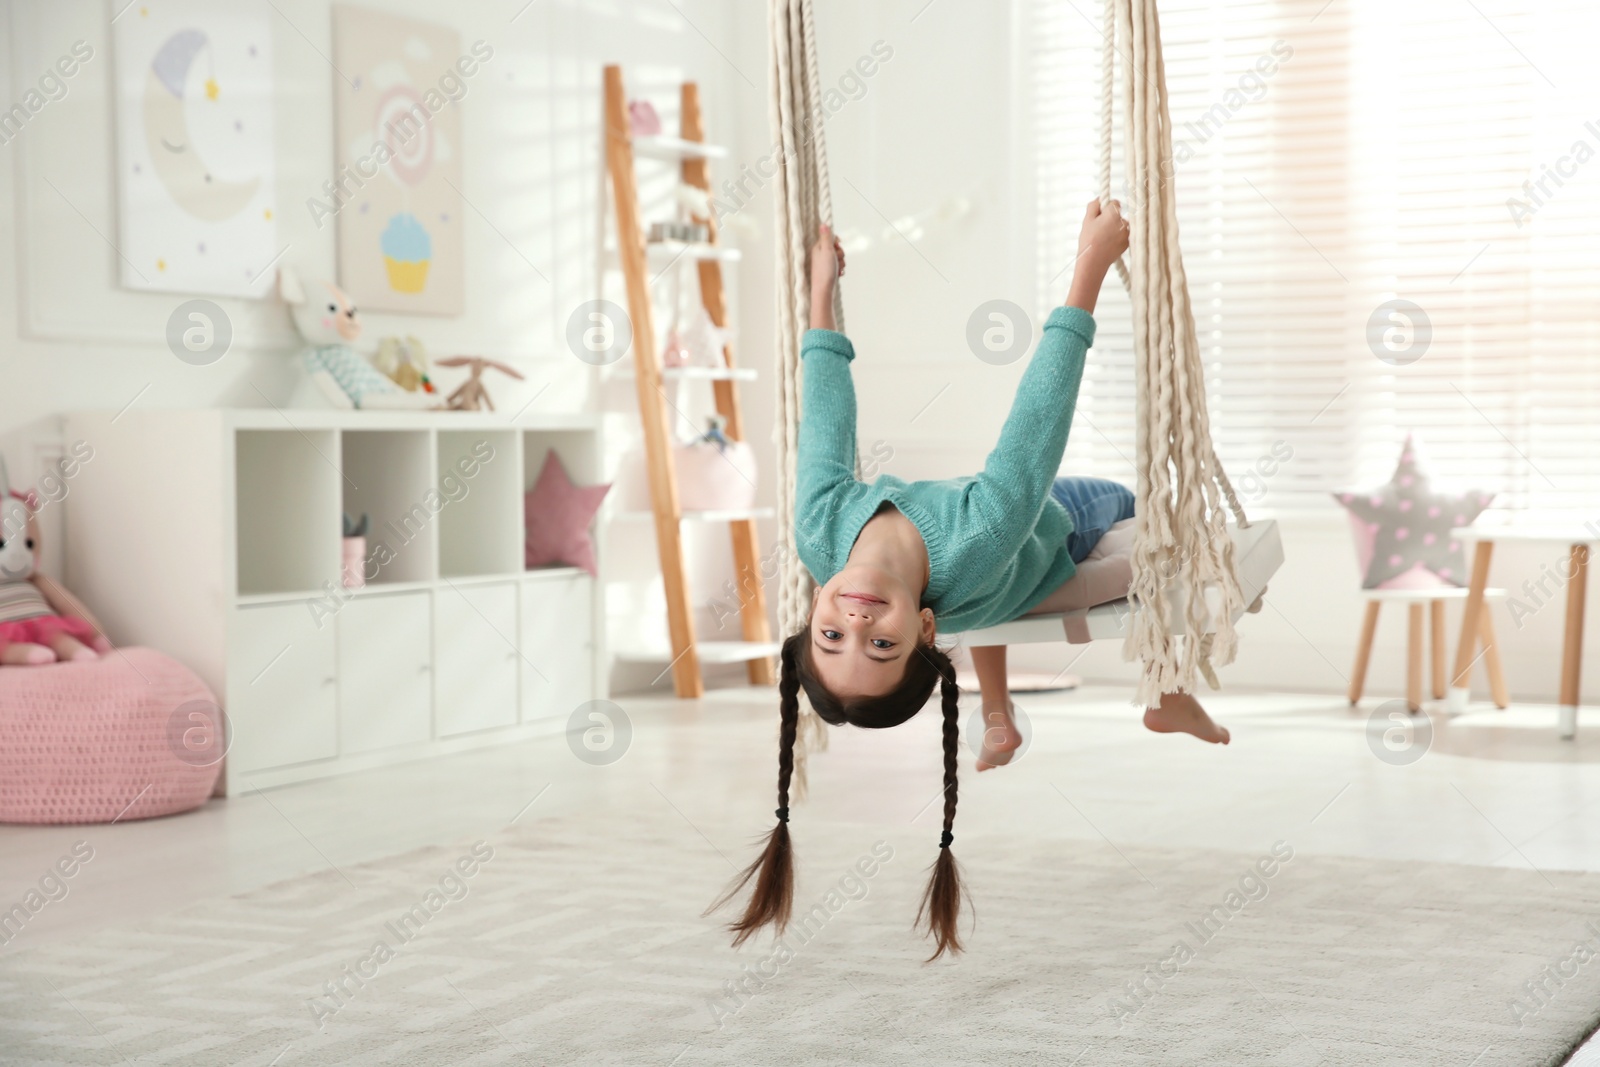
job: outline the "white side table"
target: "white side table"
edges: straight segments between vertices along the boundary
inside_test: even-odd
[[[1469,696],[1469,676],[1494,544],[1507,541],[1548,543],[1568,546],[1569,579],[1566,586],[1566,613],[1559,695],[1560,713],[1559,728],[1562,739],[1575,737],[1579,696],[1587,574],[1590,544],[1600,543],[1600,535],[1591,525],[1532,525],[1467,527],[1452,529],[1452,536],[1461,541],[1475,543],[1472,571],[1447,707],[1452,713],[1465,710]]]

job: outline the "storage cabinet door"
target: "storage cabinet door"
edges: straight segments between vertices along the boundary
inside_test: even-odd
[[[431,598],[426,591],[386,596],[371,590],[343,605],[337,617],[339,640],[339,732],[341,756],[367,752],[430,740],[432,703]]]
[[[435,604],[436,729],[440,737],[515,724],[517,720],[519,670],[517,589],[514,583],[459,584],[437,590]]]
[[[524,579],[522,612],[523,684],[522,722],[568,717],[575,708],[593,698],[593,578],[582,574]]]
[[[233,735],[229,758],[233,771],[243,772],[331,758],[337,754],[336,626],[328,621],[318,629],[302,602],[236,608],[229,640],[229,696],[227,710]]]

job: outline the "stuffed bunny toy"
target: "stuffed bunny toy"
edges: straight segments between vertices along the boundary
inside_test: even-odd
[[[37,499],[31,494],[18,494],[10,490],[4,462],[0,459],[0,520],[0,665],[22,666],[46,664],[58,661],[94,660],[111,648],[89,611],[68,591],[36,570],[40,562],[41,542],[35,511]]]
[[[297,330],[310,347],[303,355],[307,375],[291,402],[294,407],[385,409],[421,409],[436,403],[429,395],[403,391],[351,347],[363,329],[355,306],[346,293],[330,282],[318,280],[303,283],[294,271],[285,267],[279,274],[279,295],[289,308]]]

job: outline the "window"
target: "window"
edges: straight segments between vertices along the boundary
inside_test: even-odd
[[[1162,10],[1185,263],[1208,375],[1212,423],[1220,457],[1248,502],[1257,508],[1330,507],[1330,491],[1387,479],[1406,432],[1418,433],[1437,479],[1499,490],[1498,507],[1568,509],[1600,517],[1600,244],[1600,79],[1585,49],[1600,15],[1571,0],[1542,0],[1536,10],[1488,0],[1263,0],[1255,3],[1165,0]],[[1099,5],[1072,0],[1032,0],[1032,115],[1037,173],[1039,301],[1045,308],[1061,300],[1098,149]],[[1070,471],[1133,477],[1133,392],[1128,298],[1110,282],[1066,463]],[[1114,161],[1114,188],[1123,184],[1120,150]]]

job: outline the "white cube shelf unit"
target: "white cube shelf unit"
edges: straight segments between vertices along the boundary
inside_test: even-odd
[[[553,449],[577,483],[597,483],[603,476],[599,419],[588,415],[522,417],[462,413],[277,411],[266,409],[131,411],[69,415],[68,441],[84,441],[95,450],[71,483],[66,506],[67,582],[96,611],[115,643],[156,647],[193,668],[220,697],[233,733],[222,785],[227,794],[559,731],[575,707],[604,694],[604,607],[598,582],[577,567],[523,569],[524,496]],[[364,587],[353,591],[342,584],[342,513],[369,516]]]

